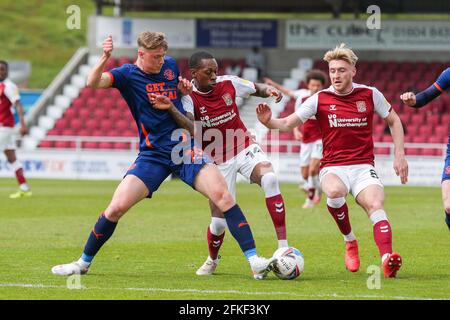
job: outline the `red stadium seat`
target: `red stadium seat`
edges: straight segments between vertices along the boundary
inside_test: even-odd
[[[415,156],[420,155],[420,149],[418,148],[406,148],[405,151],[406,155],[410,155]]]
[[[130,143],[126,142],[115,142],[114,145],[114,149],[130,149],[131,147]]]
[[[77,117],[78,110],[74,108],[68,108],[64,113],[64,118],[69,119],[71,119]]]
[[[128,121],[124,120],[120,120],[115,123],[115,129],[120,136],[122,133],[130,128],[129,123]]]
[[[71,108],[78,109],[78,110],[84,107],[86,103],[85,99],[80,97],[75,98],[72,102],[72,104]]]
[[[89,130],[94,130],[98,128],[98,120],[96,119],[88,119],[85,123],[85,128]]]
[[[98,142],[90,141],[84,141],[86,142],[82,142],[82,148],[85,149],[97,149],[98,145]]]
[[[112,130],[113,128],[113,122],[109,119],[103,119],[101,120],[100,121],[100,127],[102,131],[107,132]]]
[[[93,97],[86,99],[86,104],[87,108],[93,110],[97,108],[98,104],[98,99]]]
[[[433,128],[437,126],[439,124],[440,120],[440,116],[437,114],[429,114],[428,116],[427,114],[426,122],[427,126],[433,127]]]
[[[102,99],[100,104],[99,109],[106,110],[114,109],[116,106],[116,101],[111,98],[105,98],[103,99]]]
[[[119,109],[115,108],[116,109],[112,109],[108,110],[108,114],[109,118],[113,121],[116,121],[120,119],[121,117],[122,112]]]
[[[44,140],[40,142],[39,147],[42,148],[50,148],[54,147],[54,142],[52,141]]]
[[[380,155],[389,155],[390,153],[390,148],[386,147],[378,147],[380,148],[375,148],[375,154]]]
[[[423,123],[424,122],[424,118],[425,118],[423,113],[416,113],[411,116],[411,123],[413,123],[415,125],[419,125]]]
[[[447,137],[449,133],[449,130],[448,125],[437,125],[439,126],[435,127],[435,135],[438,137],[442,137],[440,138]],[[444,122],[443,122],[441,123],[446,123]]]
[[[413,137],[413,138],[412,142],[415,143],[426,143],[428,137],[426,136],[419,136],[421,135],[417,136]]]
[[[101,149],[113,149],[114,145],[113,142],[106,142],[102,141],[104,142],[99,142],[98,144],[98,148]]]
[[[433,127],[427,124],[426,125],[422,125],[419,129],[419,135],[425,137],[423,138],[427,138],[433,134]]]
[[[104,110],[100,107],[97,108],[92,110],[90,110],[88,118],[91,118],[96,120],[99,121],[104,118],[105,118],[106,111]]]
[[[392,142],[393,140],[392,141],[392,136],[387,134],[382,137],[382,142]]]
[[[87,87],[86,87],[81,90],[80,97],[87,99],[87,98],[94,97],[95,95],[95,89]]]
[[[83,127],[83,123],[82,120],[75,118],[73,119],[71,119],[70,124],[70,128],[74,130],[76,132],[77,132]]]
[[[425,156],[435,156],[436,154],[436,150],[431,148],[424,148],[426,149],[422,149],[421,154]]]
[[[84,121],[85,121],[91,117],[91,111],[87,108],[82,108],[84,109],[80,109],[78,113],[78,118]]]

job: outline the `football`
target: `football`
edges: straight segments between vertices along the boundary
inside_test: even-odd
[[[277,261],[274,265],[273,270],[274,274],[279,278],[285,280],[289,280],[294,279],[298,277],[302,274],[304,267],[304,259],[302,253],[297,249],[293,247],[287,247],[283,248],[280,248],[274,252],[273,257],[277,259]]]

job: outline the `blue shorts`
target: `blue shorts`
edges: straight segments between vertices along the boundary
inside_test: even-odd
[[[208,163],[212,162],[209,158],[205,156],[201,150],[189,148],[180,152],[180,157],[176,159],[174,163],[170,153],[169,154],[160,152],[140,153],[134,163],[130,168],[125,175],[126,176],[130,174],[136,176],[141,180],[142,180],[149,190],[148,198],[151,198],[153,193],[158,189],[161,184],[170,174],[174,174],[187,184],[193,188],[194,180],[199,171]],[[184,152],[184,156],[181,156]]]
[[[450,180],[450,135],[448,139],[447,149],[447,153],[445,161],[445,163],[442,175],[442,182],[446,180]]]

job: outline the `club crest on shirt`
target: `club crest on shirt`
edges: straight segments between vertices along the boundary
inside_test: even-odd
[[[358,112],[366,112],[366,106],[365,101],[357,101],[356,103]]]
[[[172,70],[170,69],[166,69],[164,72],[164,77],[168,80],[170,81],[174,79],[175,77],[175,76]]]
[[[202,106],[200,108],[200,113],[206,113],[207,111],[206,107]]]
[[[229,93],[225,93],[222,97],[224,101],[227,106],[231,106],[233,104],[233,100],[230,94]]]

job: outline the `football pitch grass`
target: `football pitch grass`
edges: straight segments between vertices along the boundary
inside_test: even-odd
[[[295,184],[282,184],[281,189],[287,206],[287,232],[290,245],[299,248],[305,258],[305,269],[301,277],[291,281],[281,281],[271,273],[265,281],[254,280],[247,262],[228,230],[221,251],[222,259],[215,276],[196,276],[195,271],[207,258],[206,231],[210,218],[207,200],[179,181],[165,182],[151,200],[144,200],[128,212],[118,225],[115,233],[96,257],[88,275],[81,276],[80,283],[82,289],[68,289],[67,278],[52,275],[50,270],[53,265],[70,262],[79,258],[90,231],[98,216],[109,202],[118,181],[106,181],[30,180],[33,190],[33,197],[13,200],[7,196],[17,188],[14,179],[0,179],[0,299],[209,299],[213,300],[242,299],[251,300],[270,299],[292,300],[309,299],[450,299],[450,238],[444,219],[439,188],[399,187],[386,187],[386,208],[394,233],[394,250],[401,253],[404,263],[396,279],[383,279],[377,284],[377,268],[372,266],[379,266],[379,255],[373,239],[371,222],[351,197],[347,198],[354,232],[359,240],[361,263],[360,272],[352,273],[345,270],[343,258],[344,250],[343,240],[324,203],[311,210],[300,209],[305,196]],[[251,226],[260,256],[269,256],[276,250],[276,238],[272,223],[266,210],[262,192],[256,185],[238,184],[238,202],[244,211]],[[77,279],[71,277],[69,287],[77,285]]]

